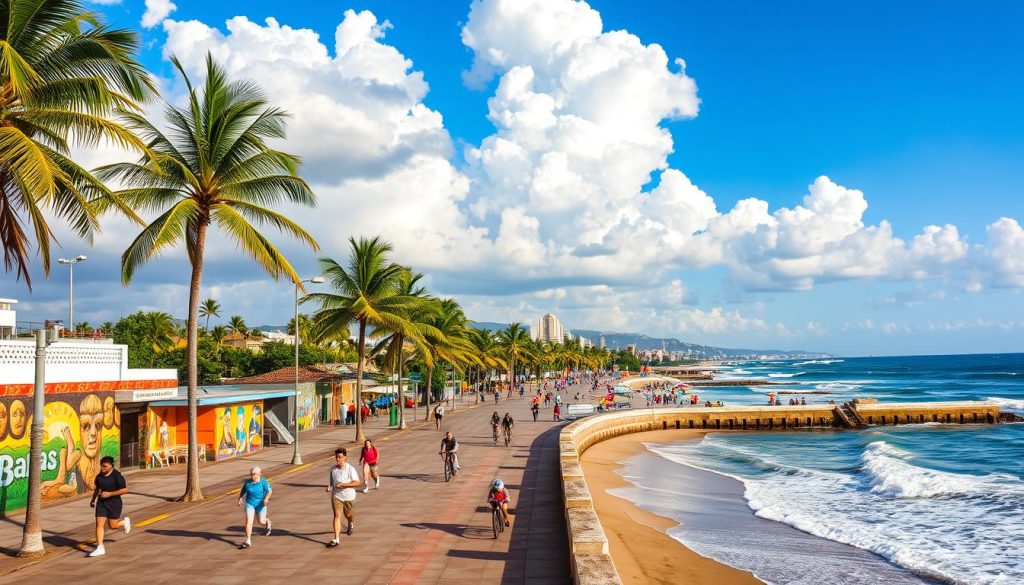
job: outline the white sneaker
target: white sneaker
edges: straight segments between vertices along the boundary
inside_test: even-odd
[[[131,530],[131,523],[130,518],[126,516],[123,520],[122,528],[125,535],[130,534]]]
[[[272,523],[268,518],[267,525],[265,536],[270,536],[272,531]]]
[[[361,490],[364,493],[368,493],[369,489],[369,487],[368,485]]]
[[[98,546],[97,548],[88,555],[88,557],[97,557],[105,555],[105,548],[102,546]]]
[[[375,483],[375,489],[380,489],[380,479],[378,478],[376,478]]]

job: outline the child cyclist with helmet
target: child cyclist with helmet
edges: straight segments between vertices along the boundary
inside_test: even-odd
[[[488,494],[488,502],[495,506],[499,507],[505,522],[506,527],[510,527],[509,518],[508,505],[510,501],[509,493],[501,479],[495,479],[491,485]]]

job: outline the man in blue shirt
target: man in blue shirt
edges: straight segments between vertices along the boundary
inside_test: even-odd
[[[272,489],[267,479],[261,477],[261,467],[251,467],[250,472],[250,477],[243,483],[238,500],[238,506],[242,506],[244,501],[246,519],[245,530],[245,541],[238,547],[243,549],[251,547],[251,535],[254,522],[257,516],[260,524],[266,526],[266,536],[271,535],[272,524],[267,515],[267,506],[272,493]]]

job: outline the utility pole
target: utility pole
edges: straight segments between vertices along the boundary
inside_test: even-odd
[[[41,495],[41,468],[44,421],[45,379],[45,359],[47,342],[45,330],[36,330],[35,373],[33,396],[33,415],[30,433],[30,446],[27,502],[22,544],[18,556],[24,558],[38,557],[45,555],[40,519]],[[74,446],[68,445],[69,452]]]

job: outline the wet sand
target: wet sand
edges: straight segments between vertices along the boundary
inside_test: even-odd
[[[591,447],[582,456],[581,463],[596,509],[609,542],[609,550],[617,570],[624,584],[694,584],[741,585],[762,583],[750,573],[737,569],[698,554],[668,535],[666,531],[679,523],[642,509],[627,500],[608,494],[609,489],[632,487],[616,471],[625,460],[646,451],[642,442],[659,443],[699,438],[704,432],[689,430],[670,430],[633,434],[614,438]]]

